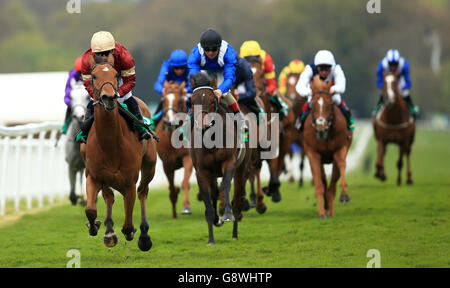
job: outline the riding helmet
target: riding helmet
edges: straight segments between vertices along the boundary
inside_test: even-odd
[[[220,47],[222,42],[222,38],[220,34],[215,30],[210,28],[210,29],[205,30],[201,35],[200,39],[200,43],[203,48],[216,48]]]
[[[177,67],[186,66],[187,64],[187,55],[184,50],[178,49],[176,50],[174,50],[171,54],[169,62],[171,67]]]

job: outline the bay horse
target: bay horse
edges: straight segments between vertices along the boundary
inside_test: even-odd
[[[80,187],[82,184],[82,176],[85,168],[85,164],[80,152],[80,144],[74,140],[79,130],[85,114],[90,97],[82,82],[81,81],[73,83],[70,95],[71,99],[71,121],[68,128],[65,146],[65,160],[68,165],[68,171],[70,183],[70,193],[69,198],[72,204],[76,205],[79,197],[84,204],[83,196],[77,196],[75,192],[75,188],[77,177],[77,175],[80,175]]]
[[[190,77],[193,92],[192,99],[193,119],[194,123],[191,130],[190,153],[195,169],[201,197],[205,205],[205,217],[208,224],[208,245],[215,244],[212,225],[221,226],[224,222],[233,221],[233,230],[232,235],[233,239],[238,239],[238,221],[242,218],[241,203],[245,193],[245,184],[248,176],[250,156],[246,151],[246,145],[239,144],[236,124],[233,123],[233,127],[226,127],[226,114],[230,112],[225,105],[221,104],[213,91],[215,84],[206,73],[200,72]],[[206,135],[217,128],[221,131],[214,134],[215,139],[222,138],[224,143],[231,139],[235,142],[231,148],[227,145],[209,147],[203,143],[196,143],[196,135]],[[217,211],[217,201],[219,197],[219,192],[223,193],[225,201],[223,217],[219,218]],[[234,194],[231,208],[230,199],[231,182],[234,177]],[[217,177],[223,177],[219,189],[217,182]],[[196,107],[201,107],[201,111],[196,111]],[[223,123],[220,127],[219,122]]]
[[[401,185],[401,171],[403,164],[403,156],[406,155],[407,163],[407,184],[413,184],[410,159],[411,148],[414,141],[415,133],[415,122],[408,106],[403,99],[397,85],[398,81],[398,74],[389,72],[384,74],[383,84],[384,96],[384,104],[378,113],[373,118],[373,125],[376,139],[378,142],[378,156],[376,164],[376,170],[375,177],[385,182],[386,177],[383,164],[387,143],[396,143],[399,147],[399,157],[397,163],[398,172],[397,185]]]
[[[290,148],[291,131],[290,127],[293,127],[295,119],[292,110],[292,105],[290,101],[281,96],[277,90],[278,97],[280,97],[288,104],[289,108],[288,116],[284,120],[280,122],[280,131],[279,135],[270,135],[270,137],[279,137],[279,152],[277,157],[272,159],[267,160],[269,168],[270,174],[269,186],[262,188],[265,194],[272,197],[272,202],[277,202],[281,201],[281,195],[279,190],[280,184],[279,178],[284,168],[284,159]],[[271,113],[279,113],[279,110],[270,103],[270,96],[266,90],[266,85],[260,57],[257,58],[257,60],[249,62],[253,73],[253,77],[257,95],[257,97],[261,98],[264,105],[264,109],[267,114],[267,119],[269,128],[272,122]],[[281,131],[285,131],[282,134]]]
[[[290,73],[287,78],[288,80],[286,86],[286,93],[285,98],[288,98],[292,103],[293,107],[292,109],[293,113],[296,117],[301,114],[302,108],[305,102],[306,102],[306,98],[299,95],[295,88],[301,73]],[[303,186],[303,176],[305,153],[303,145],[303,133],[299,133],[298,130],[291,126],[291,143],[297,144],[301,148],[300,157],[300,166],[299,164],[300,171],[299,186]],[[290,182],[294,182],[293,174],[290,170],[292,166],[288,166],[287,169],[288,175],[291,175],[289,179]],[[291,161],[293,157],[293,152],[291,146],[288,153]]]
[[[149,226],[146,219],[146,200],[149,190],[148,185],[153,178],[157,159],[155,143],[153,139],[139,141],[137,129],[132,129],[124,118],[119,115],[117,90],[118,86],[119,74],[114,68],[114,59],[111,53],[106,62],[102,62],[100,56],[94,61],[93,55],[89,59],[92,78],[91,82],[94,90],[94,121],[93,126],[89,133],[87,143],[80,146],[86,165],[86,184],[87,204],[85,212],[89,221],[87,225],[91,236],[96,236],[100,226],[100,221],[96,221],[97,215],[96,201],[98,193],[101,189],[106,206],[106,211],[104,244],[108,247],[114,247],[117,243],[117,237],[113,229],[112,208],[114,201],[114,194],[111,188],[120,192],[124,196],[125,221],[121,230],[127,241],[133,240],[136,230],[133,225],[132,218],[136,195],[136,183],[141,171],[141,180],[137,191],[141,207],[141,214],[140,235],[138,245],[141,251],[148,251],[152,246],[152,241],[148,234]],[[150,118],[149,108],[140,99],[136,98],[143,115]]]
[[[187,148],[182,147],[178,149],[174,148],[171,142],[172,132],[179,127],[176,120],[175,114],[180,113],[187,113],[183,96],[186,94],[185,89],[185,81],[180,85],[175,82],[164,82],[163,107],[164,117],[158,124],[155,131],[160,140],[156,147],[158,154],[162,161],[165,174],[169,182],[169,187],[170,193],[169,197],[172,205],[172,218],[177,219],[176,204],[180,188],[175,186],[174,181],[174,174],[176,169],[184,168],[184,178],[182,182],[182,187],[184,194],[184,198],[182,214],[191,214],[189,199],[190,179],[193,168],[193,164]]]
[[[337,181],[341,178],[341,191],[340,202],[349,202],[347,190],[347,183],[345,174],[346,164],[346,157],[353,138],[352,132],[347,130],[346,120],[339,108],[333,104],[332,96],[328,91],[333,84],[332,80],[327,83],[322,81],[317,74],[311,82],[312,95],[312,107],[310,115],[307,116],[304,127],[304,147],[309,161],[315,187],[315,191],[318,201],[318,212],[319,218],[326,218],[326,209],[329,216],[334,216],[334,203]],[[324,164],[329,164],[333,164],[332,174],[330,184],[328,187],[324,168]]]

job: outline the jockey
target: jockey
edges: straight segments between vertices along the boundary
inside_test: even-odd
[[[285,95],[287,91],[287,87],[288,79],[289,74],[301,74],[306,66],[304,64],[301,60],[295,59],[289,63],[289,65],[284,67],[279,76],[278,80],[279,90],[282,95]]]
[[[72,85],[77,82],[82,80],[81,75],[82,57],[78,57],[75,62],[74,65],[74,70],[73,68],[70,72],[69,70],[69,76],[66,83],[65,94],[64,101],[67,106],[64,122],[63,126],[62,127],[62,133],[65,134],[67,133],[68,127],[70,123],[71,115],[72,111],[71,110],[71,97]]]
[[[251,63],[260,60],[262,68],[264,71],[264,77],[266,85],[266,89],[267,93],[271,96],[271,103],[275,104],[280,112],[280,120],[283,120],[287,115],[289,109],[287,104],[282,100],[278,97],[277,91],[277,87],[275,71],[275,66],[271,57],[270,54],[263,50],[261,48],[258,42],[253,40],[250,40],[243,43],[240,48],[240,57],[244,58]]]
[[[413,104],[410,94],[411,83],[409,74],[410,72],[409,64],[405,58],[401,57],[399,51],[394,49],[390,49],[385,56],[381,61],[378,66],[377,73],[377,84],[378,88],[383,89],[383,72],[390,72],[397,73],[399,79],[398,83],[398,87],[401,91],[404,100],[410,108],[411,113],[415,118],[419,111],[418,107]],[[383,94],[381,94],[377,104],[377,107],[375,113],[379,110],[383,102]]]
[[[255,115],[259,115],[262,109],[255,100],[256,96],[256,91],[253,78],[253,73],[250,66],[247,61],[243,58],[237,56],[236,80],[233,86],[237,89],[234,90],[235,95],[234,96],[238,99],[238,103],[241,103],[247,106]]]
[[[93,34],[91,41],[91,48],[86,51],[82,57],[82,77],[86,89],[89,93],[91,97],[85,117],[81,127],[82,134],[76,140],[81,143],[86,143],[88,133],[94,121],[94,110],[93,101],[94,91],[91,83],[92,79],[91,72],[91,67],[89,63],[89,57],[101,56],[105,63],[109,55],[112,54],[114,58],[114,67],[120,75],[119,80],[119,88],[117,91],[120,103],[125,103],[130,111],[137,119],[142,121],[143,119],[138,103],[132,96],[132,89],[134,88],[136,79],[135,70],[135,61],[127,49],[117,42],[116,43],[113,36],[110,32],[104,31],[100,31]],[[148,139],[152,136],[146,131],[142,131],[139,136],[139,140]]]
[[[190,91],[190,82],[188,77],[189,71],[187,68],[187,55],[182,49],[177,49],[172,52],[169,59],[164,61],[161,67],[159,75],[157,80],[154,85],[154,90],[158,93],[162,95],[164,91],[164,81],[173,81],[179,84],[186,82],[186,91]],[[152,118],[154,122],[155,127],[163,116],[162,109],[163,100],[162,97],[155,112],[155,114]],[[185,100],[187,102],[190,100],[187,96]],[[186,104],[189,106],[189,103]]]
[[[346,85],[346,79],[341,66],[335,62],[333,54],[327,50],[319,50],[315,56],[314,61],[306,66],[297,83],[296,89],[300,96],[304,97],[308,97],[308,100],[302,108],[302,112],[295,124],[297,130],[302,131],[304,122],[311,109],[312,91],[309,84],[314,76],[319,75],[320,79],[327,82],[332,80],[335,84],[331,87],[329,92],[332,96],[332,100],[341,110],[347,121],[348,130],[354,130],[353,124],[354,122],[349,109],[341,97],[341,94],[345,93]]]
[[[236,79],[236,74],[237,56],[235,51],[232,46],[222,39],[220,34],[213,29],[208,29],[202,33],[198,45],[193,48],[188,58],[189,75],[193,75],[203,70],[204,70],[208,73],[216,76],[218,87],[214,92],[217,97],[221,98],[231,111],[240,118],[239,122],[242,123],[241,130],[246,132],[248,129],[244,120],[245,119],[239,108],[238,104],[236,100],[229,91]]]

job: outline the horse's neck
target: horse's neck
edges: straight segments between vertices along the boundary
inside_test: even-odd
[[[120,124],[120,116],[117,108],[112,112],[106,112],[103,108],[99,107],[94,110],[94,122],[93,127],[96,131],[97,139],[103,149],[103,150],[114,149],[114,150],[120,147],[123,134],[122,128]]]
[[[409,116],[407,112],[407,108],[401,96],[402,95],[396,95],[396,99],[395,103],[390,106],[386,106],[384,113],[385,121],[388,123],[395,124],[399,124],[404,122],[407,121]]]

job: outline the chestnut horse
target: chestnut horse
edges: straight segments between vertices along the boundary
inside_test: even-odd
[[[201,198],[204,202],[206,210],[205,215],[208,225],[209,237],[208,244],[214,244],[213,225],[219,226],[228,221],[234,221],[232,235],[233,239],[238,239],[238,221],[242,218],[241,207],[242,199],[245,194],[245,185],[248,175],[250,158],[250,154],[246,152],[246,145],[238,142],[237,127],[226,127],[226,120],[227,108],[221,104],[213,91],[215,84],[206,73],[200,72],[191,76],[191,87],[193,88],[192,103],[194,125],[192,125],[190,147],[190,152],[196,172],[197,181],[199,186]],[[203,140],[205,135],[214,135],[215,139],[222,138],[223,148],[215,146],[209,148],[204,141],[197,143],[197,135],[201,135]],[[220,220],[217,211],[217,201],[219,197],[219,189],[217,183],[217,177],[223,177],[220,187],[220,193],[224,194],[225,202],[223,215]],[[234,194],[232,208],[233,213],[231,213],[230,194],[231,182],[234,177]],[[234,145],[229,149],[227,139],[233,139]],[[200,112],[195,109],[201,107]],[[221,132],[216,132],[218,127]],[[217,124],[221,121],[222,125]]]
[[[279,97],[280,97],[288,104],[289,108],[288,116],[280,123],[280,133],[279,135],[270,135],[270,137],[279,137],[279,152],[278,157],[268,160],[270,175],[269,186],[264,188],[263,189],[264,193],[272,197],[272,202],[277,202],[281,201],[281,195],[279,190],[280,184],[279,177],[284,167],[284,159],[286,154],[290,151],[291,127],[293,127],[295,119],[292,110],[292,105],[289,100],[285,99],[277,92]],[[263,71],[260,58],[256,61],[249,62],[253,73],[253,77],[256,90],[257,96],[261,98],[264,104],[264,109],[267,114],[267,119],[270,127],[272,122],[271,113],[278,113],[279,111],[277,108],[270,104],[270,96],[266,91],[266,84],[264,78],[264,71]],[[281,133],[282,130],[285,133]]]
[[[130,128],[126,120],[119,115],[117,91],[119,75],[114,68],[114,59],[111,53],[106,62],[90,57],[89,62],[91,66],[92,84],[94,91],[94,121],[93,126],[89,133],[87,143],[80,146],[86,166],[86,184],[87,204],[85,212],[89,221],[87,225],[91,236],[96,236],[100,225],[100,221],[96,221],[97,215],[96,201],[98,193],[101,189],[106,205],[106,211],[104,244],[109,247],[117,245],[117,237],[113,229],[112,208],[114,201],[114,194],[111,188],[120,192],[124,196],[125,220],[122,231],[128,241],[132,240],[136,231],[133,225],[132,217],[136,196],[136,184],[141,170],[141,178],[138,193],[141,206],[141,222],[140,227],[141,233],[138,244],[139,248],[143,251],[147,251],[152,247],[152,242],[148,234],[149,226],[146,219],[146,200],[148,192],[148,185],[154,176],[157,157],[154,139],[139,141],[137,131]],[[142,101],[136,98],[144,116],[150,117],[149,109]]]
[[[347,130],[346,120],[339,108],[333,104],[329,89],[334,83],[331,81],[327,83],[321,80],[317,74],[310,83],[313,94],[312,99],[312,109],[305,122],[304,131],[304,148],[309,160],[312,175],[315,186],[315,191],[318,201],[318,212],[319,218],[325,218],[327,209],[329,217],[334,215],[334,203],[337,182],[341,177],[341,194],[340,201],[345,202],[349,201],[347,190],[347,183],[345,174],[346,164],[346,158],[352,139],[352,132]],[[327,180],[323,164],[333,163],[332,175],[329,187],[327,187]]]
[[[184,178],[182,182],[182,187],[184,194],[184,198],[182,214],[191,214],[189,199],[189,194],[190,184],[189,180],[192,173],[193,167],[192,161],[187,148],[182,147],[178,149],[174,148],[171,142],[172,132],[180,126],[176,120],[175,113],[187,113],[183,96],[186,94],[184,81],[180,86],[175,82],[168,82],[164,82],[163,109],[164,115],[163,120],[158,123],[155,131],[160,140],[156,147],[158,154],[162,161],[165,174],[169,182],[170,198],[172,205],[172,218],[177,219],[176,204],[180,189],[174,185],[174,174],[176,169],[184,168]]]
[[[296,117],[301,114],[302,107],[306,101],[306,97],[301,97],[297,92],[295,87],[297,83],[301,73],[290,73],[287,78],[286,93],[285,98],[288,98],[293,104],[293,113]],[[291,143],[294,143],[301,147],[300,162],[300,166],[299,164],[300,172],[299,185],[303,187],[303,176],[305,153],[303,145],[303,133],[300,134],[294,127],[290,127],[291,131]],[[289,181],[294,182],[293,174],[288,167],[287,170],[288,175],[290,175]],[[291,161],[293,157],[293,152],[291,148],[288,153]]]
[[[384,85],[384,104],[373,120],[375,135],[378,142],[378,157],[376,165],[376,170],[375,177],[383,181],[387,180],[386,179],[383,162],[387,144],[392,142],[400,146],[399,157],[397,162],[398,174],[397,185],[401,185],[401,171],[403,164],[403,157],[406,153],[407,163],[407,184],[413,184],[410,159],[411,149],[415,135],[415,122],[406,103],[405,103],[397,86],[398,80],[397,74],[393,73],[385,73],[383,81]]]

